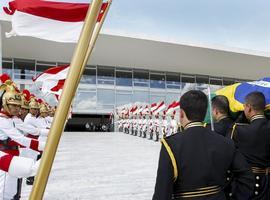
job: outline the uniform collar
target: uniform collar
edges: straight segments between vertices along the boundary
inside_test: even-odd
[[[216,121],[219,122],[224,119],[228,118],[228,116],[226,115],[224,116],[222,116]]]
[[[193,127],[203,127],[203,123],[201,122],[192,122],[188,123],[188,124],[184,126],[184,130],[186,130]]]
[[[259,119],[263,119],[266,117],[264,115],[260,114],[256,115],[255,114],[252,118],[251,116],[250,122],[254,122],[252,121]]]

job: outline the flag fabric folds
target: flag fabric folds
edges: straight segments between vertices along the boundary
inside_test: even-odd
[[[58,95],[58,96],[61,95],[61,94],[69,68],[69,65],[65,65],[63,66],[59,66],[50,68],[46,70],[40,74],[36,77],[33,78],[33,82],[36,83],[40,83],[42,84],[40,90],[45,94],[50,93]]]
[[[236,112],[243,111],[244,108],[243,105],[245,101],[245,97],[250,93],[255,91],[262,92],[264,95],[266,99],[266,110],[270,110],[270,79],[269,77],[256,81],[248,82],[238,83],[228,86],[216,91],[214,95],[223,95],[227,97],[229,101],[230,107],[231,112]]]
[[[66,42],[77,43],[87,12],[90,3],[81,3],[68,1],[64,2],[55,1],[39,0],[15,0],[10,2],[9,3],[9,7],[5,7],[3,8],[6,13],[12,16],[12,28],[11,32],[6,34],[7,37],[16,36],[16,35],[23,36],[30,36],[42,39],[54,41],[59,42]],[[108,2],[103,3],[97,20],[97,24],[102,18],[104,13],[108,6]]]

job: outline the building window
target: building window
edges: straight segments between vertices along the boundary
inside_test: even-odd
[[[97,71],[98,84],[103,84],[114,85],[115,83],[115,69],[112,67],[104,67],[98,66]]]
[[[165,75],[163,74],[150,74],[150,87],[153,88],[157,88],[164,89],[165,87]]]
[[[51,62],[37,61],[36,64],[36,76],[48,69],[51,68],[55,67],[57,66],[55,62]]]
[[[180,75],[176,73],[167,73],[166,76],[166,84],[167,88],[172,89],[180,89]]]
[[[14,59],[14,71],[13,78],[16,79],[26,79],[31,80],[35,75],[35,62],[34,60],[18,59]]]
[[[182,87],[181,94],[185,94],[184,93],[190,90],[192,90],[196,89],[195,76],[193,75],[181,75],[181,85]]]
[[[96,93],[95,91],[79,90],[78,91],[75,98],[74,103],[74,108],[73,106],[74,111],[86,112],[90,112],[94,109],[96,109],[97,103],[97,98]]]
[[[133,78],[134,86],[141,87],[149,87],[149,73],[148,71],[140,70],[134,70],[133,73]]]
[[[131,93],[127,93],[117,92],[116,95],[116,106],[120,106],[128,104],[132,102],[132,95]]]
[[[87,84],[96,84],[96,68],[86,68],[81,79],[80,83]]]
[[[13,76],[13,72],[12,67],[13,69],[13,63],[11,59],[11,61],[9,60],[3,59],[2,66],[2,71],[3,75],[4,73],[8,74],[12,79]]]
[[[127,86],[132,87],[132,72],[130,71],[116,71],[116,85],[119,86]]]
[[[97,92],[97,100],[98,104],[105,104],[114,105],[115,103],[115,92],[114,90],[106,89],[98,89]]]
[[[225,85],[231,85],[235,83],[235,80],[230,78],[223,78],[223,85],[227,86]]]

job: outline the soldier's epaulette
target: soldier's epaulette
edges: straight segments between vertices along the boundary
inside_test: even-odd
[[[173,137],[177,135],[178,134],[180,133],[178,132],[167,136],[162,137],[165,139],[168,139]]]
[[[240,125],[241,126],[246,125],[250,125],[247,123],[235,123],[236,126]]]
[[[246,123],[234,123],[233,127],[232,125],[231,139],[233,139],[235,132],[236,127],[239,126],[245,126],[249,124]]]

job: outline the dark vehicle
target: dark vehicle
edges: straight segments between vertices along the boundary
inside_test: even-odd
[[[109,114],[100,115],[92,114],[93,115],[87,114],[73,114],[71,119],[69,119],[66,125],[65,130],[66,131],[78,131],[97,132],[112,132],[114,129],[113,122]]]

